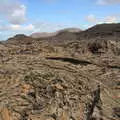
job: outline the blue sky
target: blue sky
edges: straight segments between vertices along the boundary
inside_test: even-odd
[[[0,39],[3,40],[16,34],[26,34],[28,35],[34,32],[53,32],[60,29],[71,27],[76,27],[82,29],[86,29],[96,24],[103,23],[115,23],[120,21],[120,0],[0,0]]]

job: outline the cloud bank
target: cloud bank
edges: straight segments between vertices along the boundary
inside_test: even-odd
[[[100,19],[96,18],[96,16],[92,14],[89,15],[85,17],[85,18],[87,22],[94,24],[107,23],[116,23],[118,20],[119,19],[115,16],[107,16],[103,18]]]
[[[7,0],[5,1],[1,1],[0,4],[0,15],[1,19],[5,20],[11,24],[21,24],[25,23],[26,19],[27,21],[26,14],[26,6],[17,2],[16,2],[12,0],[10,1],[11,0]]]

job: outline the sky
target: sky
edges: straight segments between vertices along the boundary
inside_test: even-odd
[[[56,31],[60,29],[69,28],[76,27],[74,28],[86,29],[92,26],[97,24],[108,23],[116,23],[120,22],[120,0],[0,0],[0,40],[4,40],[17,34],[23,34],[30,35],[31,33],[38,32],[52,32]]]

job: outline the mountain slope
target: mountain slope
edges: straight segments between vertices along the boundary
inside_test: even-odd
[[[92,27],[84,31],[80,34],[81,35],[79,36],[85,38],[83,37],[87,38],[90,38],[101,37],[105,38],[103,37],[120,37],[120,23],[115,23],[117,24],[99,24]]]

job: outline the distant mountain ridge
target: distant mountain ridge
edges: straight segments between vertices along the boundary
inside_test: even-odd
[[[82,30],[78,28],[64,28],[66,29],[59,30],[55,32],[47,33],[49,32],[40,32],[32,33],[30,36],[30,37],[35,38],[43,38],[56,36],[58,34],[62,32],[81,32]]]
[[[98,24],[92,27],[85,30],[82,30],[78,28],[68,28],[61,30],[51,33],[45,33],[47,32],[39,33],[34,33],[30,35],[30,37],[35,38],[47,38],[47,39],[52,37],[53,40],[54,38],[57,39],[56,37],[60,38],[58,39],[63,38],[64,40],[64,35],[66,40],[67,38],[70,39],[70,38],[75,39],[73,38],[80,40],[78,39],[90,38],[94,38],[98,37],[102,38],[107,37],[120,37],[120,23],[113,23],[111,24]]]
[[[97,38],[111,38],[111,37],[115,39],[119,39],[120,35],[120,23],[116,23],[114,24],[99,24],[92,27],[88,29],[83,31],[78,28],[68,28],[64,29],[51,33],[44,32],[42,33],[34,33],[29,36],[28,36],[21,34],[16,35],[13,37],[8,39],[7,42],[11,42],[14,43],[14,41],[17,41],[17,43],[25,43],[33,41],[37,39],[38,40],[44,40],[49,41],[54,43],[55,42],[59,43],[60,42],[71,41],[88,39]]]

